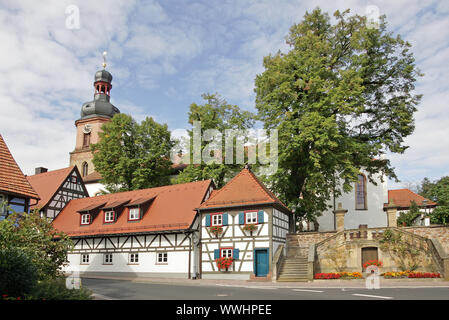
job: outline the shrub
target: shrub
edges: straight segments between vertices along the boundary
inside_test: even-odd
[[[30,257],[23,251],[17,248],[4,248],[0,250],[0,295],[11,297],[22,297],[32,291],[37,282],[38,276],[38,272],[37,268]]]
[[[338,273],[318,273],[313,277],[316,279],[337,279],[341,278],[341,275]]]
[[[55,279],[47,279],[39,282],[29,296],[27,296],[27,299],[36,300],[92,300],[92,292],[87,289],[82,287],[79,289],[67,289],[64,278],[57,278]]]

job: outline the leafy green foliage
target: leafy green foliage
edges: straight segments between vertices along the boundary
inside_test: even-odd
[[[67,263],[67,254],[73,247],[73,242],[63,233],[55,231],[49,220],[40,217],[39,213],[36,211],[28,214],[22,213],[14,213],[8,216],[8,218],[0,222],[0,249],[5,250],[13,248],[20,250],[25,254],[30,257],[32,264],[36,266],[38,274],[38,279],[41,280],[60,276],[62,267]],[[53,239],[57,236],[57,240]]]
[[[33,290],[26,298],[29,300],[92,300],[92,292],[86,288],[82,287],[79,289],[67,289],[64,278],[57,278],[55,279],[48,279],[40,282],[35,286]]]
[[[407,149],[402,140],[414,131],[413,115],[422,96],[413,94],[416,77],[421,75],[416,67],[410,44],[387,30],[385,17],[381,17],[379,29],[371,29],[366,26],[366,17],[355,15],[349,16],[349,10],[342,13],[338,11],[334,14],[336,22],[332,24],[329,16],[318,8],[305,15],[301,22],[292,26],[286,40],[292,49],[287,53],[278,53],[264,58],[265,71],[256,77],[255,85],[257,114],[266,129],[279,129],[279,170],[270,178],[270,184],[286,204],[298,214],[298,218],[305,217],[312,220],[327,208],[327,202],[333,194],[337,196],[350,191],[361,168],[366,171],[371,182],[375,183],[373,175],[380,172],[393,179],[397,179],[390,162],[381,156],[387,152],[402,153]]]
[[[404,239],[403,235],[390,229],[386,229],[380,241],[380,246],[381,250],[388,252],[393,260],[397,263],[402,271],[413,271],[418,269],[423,260],[423,252],[412,244],[408,242]]]
[[[229,129],[240,130],[245,130],[251,128],[254,124],[254,115],[250,112],[241,110],[238,106],[229,104],[217,94],[203,94],[202,98],[206,101],[202,106],[195,103],[190,104],[189,118],[189,122],[192,126],[195,120],[201,122],[202,137],[204,131],[210,129],[218,130],[222,135],[222,146],[225,146],[225,130]],[[206,163],[203,158],[201,164],[194,164],[187,167],[181,172],[174,183],[183,183],[202,180],[212,179],[218,188],[222,187],[225,183],[226,179],[232,178],[236,173],[242,169],[243,164],[225,164],[225,159],[226,153],[223,150],[221,163]],[[190,143],[189,151],[190,159],[190,163],[193,163],[193,143]],[[202,141],[201,146],[201,154],[206,149],[208,142]],[[193,134],[193,130],[188,130],[190,141],[192,141]],[[233,148],[234,152],[235,157],[235,148]]]
[[[13,247],[9,247],[5,248],[0,248],[0,295],[6,295],[10,297],[22,297],[31,292],[37,283],[38,271],[30,256],[21,249]]]
[[[411,226],[413,225],[415,220],[421,215],[421,213],[417,204],[415,201],[412,201],[409,211],[403,212],[401,212],[399,217],[397,221],[399,226]]]
[[[442,224],[446,225],[449,224],[449,176],[445,176],[438,180],[433,182],[426,177],[422,182],[419,188],[419,194],[426,198],[436,202],[438,206],[436,207],[430,215],[431,219],[431,223],[438,224]]]
[[[170,184],[169,178],[171,162],[170,159],[170,151],[173,145],[167,125],[162,125],[148,117],[139,124],[128,115],[124,114],[116,114],[110,122],[103,124],[99,143],[95,144],[91,146],[94,153],[93,162],[97,171],[101,174],[103,181],[109,192],[118,192],[148,188]]]

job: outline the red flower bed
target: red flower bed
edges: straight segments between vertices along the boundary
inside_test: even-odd
[[[370,266],[373,265],[380,267],[382,267],[382,262],[378,260],[371,260],[369,261],[364,264],[363,263],[363,268],[365,269]]]
[[[415,272],[411,272],[408,274],[408,278],[440,278],[440,273],[429,273]]]
[[[313,277],[316,279],[337,279],[341,278],[341,275],[337,273],[318,273]]]

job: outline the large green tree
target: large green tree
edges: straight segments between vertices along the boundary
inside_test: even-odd
[[[416,67],[410,44],[387,30],[385,17],[380,17],[379,28],[370,28],[365,17],[337,11],[333,23],[328,15],[317,8],[311,12],[307,12],[301,22],[292,26],[286,40],[291,49],[286,53],[279,53],[264,57],[265,71],[256,77],[255,85],[257,114],[266,129],[279,129],[279,170],[270,178],[271,184],[285,202],[301,216],[306,216],[312,220],[324,210],[332,194],[338,195],[350,191],[360,169],[366,170],[371,181],[375,173],[382,173],[391,178],[397,179],[390,161],[381,156],[387,152],[402,153],[406,150],[403,139],[414,131],[414,113],[421,97],[414,92],[416,78],[421,75]]]
[[[202,139],[200,145],[200,151],[202,155],[205,148],[210,148],[210,155],[213,156],[215,151],[219,151],[223,152],[216,158],[222,161],[210,162],[206,162],[202,156],[200,163],[194,163],[193,148],[194,148],[193,137],[193,129],[188,131],[189,138],[186,144],[180,146],[188,151],[191,165],[187,166],[179,175],[175,181],[177,183],[183,183],[208,179],[212,179],[218,188],[222,187],[227,179],[231,178],[242,168],[243,164],[237,164],[235,160],[235,139],[233,148],[234,162],[231,164],[225,164],[226,153],[224,149],[226,136],[225,135],[225,130],[246,130],[251,128],[254,124],[254,116],[251,112],[242,110],[238,106],[230,104],[218,94],[203,94],[202,97],[206,102],[202,104],[191,103],[188,115],[188,122],[193,126],[195,122],[200,122]],[[217,130],[221,135],[221,144],[211,148],[211,141],[205,141],[204,136],[205,130]]]
[[[170,158],[170,152],[173,145],[167,125],[160,124],[148,117],[139,124],[130,116],[124,114],[118,114],[113,117],[111,121],[103,125],[99,143],[91,145],[94,153],[93,161],[95,168],[102,176],[102,180],[109,192],[119,192],[160,186],[170,184],[169,176],[171,163]]]
[[[418,191],[420,195],[437,203],[438,206],[434,209],[431,215],[431,222],[438,224],[449,224],[449,175],[432,182],[429,178],[424,178]]]

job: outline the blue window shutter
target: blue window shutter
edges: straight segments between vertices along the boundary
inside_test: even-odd
[[[233,258],[235,259],[239,259],[239,249],[233,249]]]
[[[211,224],[211,217],[209,213],[207,216],[206,214],[206,227],[209,227]]]
[[[214,259],[216,259],[220,258],[220,250],[219,249],[215,249],[214,252]]]
[[[264,223],[264,211],[260,210],[262,211],[258,211],[258,223]]]
[[[223,213],[223,221],[222,219],[223,223],[222,224],[223,226],[227,226],[228,224],[228,215],[227,213]]]
[[[240,225],[245,224],[245,217],[244,212],[240,212],[239,215],[239,223]]]

